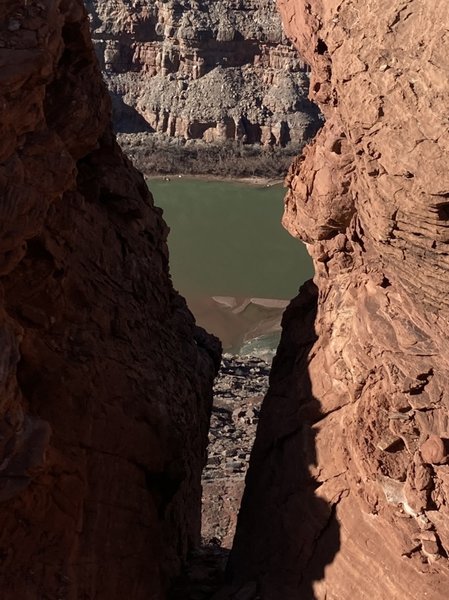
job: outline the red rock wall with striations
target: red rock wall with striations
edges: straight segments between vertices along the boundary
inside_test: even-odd
[[[234,584],[266,600],[377,598],[444,600],[449,590],[449,411],[447,334],[449,325],[449,211],[448,130],[449,14],[446,1],[388,0],[307,2],[303,0],[278,0],[286,30],[312,68],[311,96],[319,105],[327,121],[320,134],[291,168],[283,223],[291,233],[306,242],[317,268],[314,283],[306,285],[285,314],[283,339],[273,367],[270,390],[264,403],[229,572]]]
[[[198,541],[200,524],[200,475],[205,456],[212,383],[218,356],[212,339],[196,327],[183,299],[173,290],[168,272],[167,229],[142,177],[123,156],[110,131],[110,103],[92,50],[86,14],[81,0],[0,1],[0,273],[0,596],[5,600],[48,598],[161,599],[168,579],[176,572],[189,546]]]

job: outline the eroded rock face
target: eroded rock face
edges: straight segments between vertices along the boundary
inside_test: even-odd
[[[117,131],[125,133],[150,131],[168,139],[196,141],[219,144],[230,141],[266,146],[283,147],[291,144],[297,147],[317,129],[317,109],[307,100],[308,82],[306,67],[284,35],[273,0],[172,0],[168,1],[88,0],[87,5],[91,13],[94,39],[108,86],[113,96]]]
[[[325,114],[326,126],[291,168],[283,223],[291,233],[306,242],[316,265],[315,283],[304,287],[285,314],[283,340],[273,367],[270,390],[263,405],[230,570],[235,589],[248,590],[247,597],[268,600],[310,598],[445,599],[449,584],[449,500],[447,346],[449,273],[448,252],[448,105],[447,92],[449,15],[444,0],[430,4],[420,0],[352,2],[348,0],[311,3],[300,0],[278,0],[286,29],[312,68],[311,95]]]
[[[140,175],[123,156],[110,131],[110,104],[94,55],[82,0],[9,1],[0,3],[1,112],[0,117],[1,297],[0,320],[0,586],[4,600],[47,598],[163,598],[167,582],[176,571],[189,546],[198,542],[200,530],[200,476],[205,457],[212,380],[218,359],[211,339],[196,327],[183,299],[174,292],[168,275],[167,229]]]

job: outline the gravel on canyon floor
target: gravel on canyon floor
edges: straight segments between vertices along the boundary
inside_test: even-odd
[[[188,563],[182,575],[172,591],[171,600],[209,600],[222,584],[228,555],[232,544],[252,446],[254,441],[261,403],[267,391],[270,365],[261,359],[254,357],[238,357],[225,354],[221,364],[221,368],[214,387],[214,397],[209,435],[208,460],[203,472],[202,482],[203,488],[202,521],[202,546],[191,553]]]

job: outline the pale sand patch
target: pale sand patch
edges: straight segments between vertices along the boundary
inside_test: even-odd
[[[239,349],[247,342],[261,336],[280,332],[280,325],[282,314],[288,304],[287,300],[260,298],[251,298],[224,296],[205,297],[197,296],[187,296],[187,302],[199,325],[220,338],[225,352],[238,353]]]

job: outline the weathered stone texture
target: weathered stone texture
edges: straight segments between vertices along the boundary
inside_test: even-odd
[[[189,546],[198,541],[200,529],[200,475],[205,456],[212,381],[217,360],[208,337],[197,329],[183,299],[173,291],[168,272],[167,229],[141,176],[123,156],[110,131],[110,102],[94,57],[85,10],[81,0],[0,1],[0,200],[1,222],[0,245],[0,590],[4,600],[115,598],[162,599],[167,581],[176,571]]]
[[[449,586],[449,466],[447,456],[449,436],[447,379],[449,371],[447,337],[449,319],[448,204],[448,131],[449,14],[444,0],[370,0],[362,4],[346,0],[310,3],[303,0],[278,0],[286,30],[312,67],[311,98],[318,103],[327,121],[323,130],[291,168],[283,222],[290,232],[306,242],[316,265],[315,285],[304,288],[285,314],[283,340],[273,367],[270,390],[263,406],[230,571],[235,587],[257,590],[263,600],[377,598],[444,600]]]
[[[137,2],[129,0],[87,0],[87,5],[91,14],[93,37],[108,86],[112,94],[117,131],[125,133],[147,131],[164,139],[221,144],[225,141],[278,147],[302,144],[319,126],[316,107],[307,100],[308,82],[305,66],[283,32],[273,0],[146,0]]]

